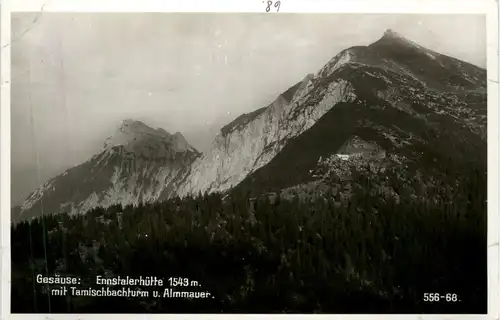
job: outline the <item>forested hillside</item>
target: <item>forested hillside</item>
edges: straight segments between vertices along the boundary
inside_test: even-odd
[[[401,192],[398,198],[370,192],[374,184],[379,184],[375,175],[357,172],[352,196],[342,203],[332,198],[318,198],[312,202],[263,197],[251,204],[245,194],[236,194],[224,199],[220,194],[202,195],[160,203],[92,210],[85,215],[57,214],[12,226],[12,312],[180,312],[184,313],[211,312],[279,313],[287,312],[346,313],[486,313],[486,175],[473,167],[456,188],[435,198],[416,200],[412,193]],[[67,297],[47,296],[40,284],[34,284],[34,274],[50,274],[73,275],[84,278],[87,284],[94,283],[96,275],[183,277],[198,281],[201,289],[211,292],[215,298],[202,300],[164,299]],[[424,302],[424,293],[457,294],[458,302]]]

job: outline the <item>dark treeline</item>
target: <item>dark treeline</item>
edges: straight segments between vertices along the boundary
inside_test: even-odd
[[[465,173],[459,185],[435,198],[417,198],[410,192],[401,192],[398,199],[374,191],[375,177],[359,171],[356,175],[357,186],[349,200],[341,203],[333,199],[320,198],[309,202],[291,199],[260,197],[252,204],[245,194],[235,194],[225,199],[218,193],[137,206],[114,206],[107,209],[97,208],[84,215],[70,216],[63,214],[47,216],[12,226],[12,312],[50,312],[64,312],[87,313],[167,312],[194,313],[198,312],[267,313],[297,312],[338,313],[485,313],[487,296],[486,223],[486,174],[477,170]],[[178,277],[199,281],[200,289],[211,292],[216,299],[194,300],[48,296],[34,278],[35,274],[52,275],[57,274],[81,277],[86,284],[93,284],[96,275]],[[459,302],[424,302],[424,293],[457,294]]]

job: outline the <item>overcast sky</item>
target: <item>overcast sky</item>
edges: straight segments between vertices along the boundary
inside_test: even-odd
[[[211,142],[219,128],[241,114],[267,105],[280,93],[310,73],[314,73],[341,50],[354,45],[366,45],[378,39],[388,27],[430,49],[485,67],[486,57],[484,16],[403,15],[265,14],[232,14],[102,13],[45,13],[33,24],[34,14],[12,13],[12,182],[13,202],[17,203],[42,182],[65,169],[82,162],[98,151],[106,137],[112,133],[124,118],[134,118],[172,133],[180,131],[192,145],[203,151]]]

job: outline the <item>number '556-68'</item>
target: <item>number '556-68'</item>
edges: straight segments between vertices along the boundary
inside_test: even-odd
[[[438,293],[424,293],[424,297],[423,298],[425,302],[441,302],[439,301],[445,302],[443,301],[450,302],[457,302],[458,300],[458,295],[453,293],[440,294]]]

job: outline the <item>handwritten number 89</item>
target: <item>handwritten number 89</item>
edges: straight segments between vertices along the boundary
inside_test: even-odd
[[[271,1],[267,1],[266,13],[267,12],[271,11],[270,10],[270,8],[273,4],[273,2]],[[276,12],[279,12],[280,5],[280,1],[276,1],[274,4],[274,7],[278,9],[277,10]]]

